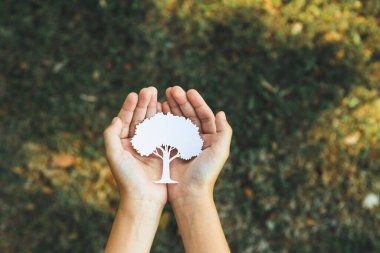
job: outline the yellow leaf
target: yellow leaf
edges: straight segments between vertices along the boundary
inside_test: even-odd
[[[303,28],[303,24],[299,22],[297,22],[293,24],[291,28],[291,33],[292,35],[296,35],[302,32]]]
[[[341,40],[342,39],[342,35],[336,32],[332,31],[327,33],[324,36],[325,41],[328,42],[336,42]]]
[[[116,182],[111,172],[110,171],[109,169],[108,172],[106,176],[106,181],[111,185],[116,185]]]
[[[348,136],[344,139],[344,143],[347,145],[355,145],[358,141],[360,139],[361,133],[358,131],[357,131],[352,134]]]
[[[162,215],[159,222],[159,227],[161,230],[165,230],[167,227],[170,221],[170,213],[168,211],[164,211],[162,214]]]

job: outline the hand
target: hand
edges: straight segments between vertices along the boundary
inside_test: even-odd
[[[120,190],[120,204],[106,248],[105,252],[149,252],[159,221],[161,211],[168,198],[172,203],[185,248],[187,252],[230,252],[212,199],[212,192],[217,177],[228,156],[232,132],[223,112],[220,112],[215,116],[197,91],[191,90],[186,93],[181,87],[168,88],[166,93],[168,102],[161,104],[157,102],[157,90],[152,87],[142,89],[138,95],[134,93],[129,94],[119,114],[104,133],[106,147],[107,159]],[[132,148],[130,140],[138,123],[160,111],[162,106],[164,113],[171,112],[176,115],[182,115],[189,118],[199,127],[201,135],[204,141],[204,149],[199,156],[189,161],[178,159],[173,160],[171,167],[172,177],[178,180],[180,184],[157,184],[152,181],[160,178],[162,171],[162,161],[154,156],[142,157]],[[186,203],[190,203],[192,208],[186,209]],[[193,202],[185,202],[189,198]]]
[[[171,177],[179,182],[178,184],[168,184],[168,199],[173,204],[177,201],[196,200],[203,197],[212,198],[213,187],[218,176],[225,162],[229,155],[229,151],[232,133],[232,130],[226,119],[224,112],[218,112],[215,117],[210,108],[201,96],[196,90],[190,90],[186,92],[179,86],[166,89],[166,94],[167,102],[162,104],[162,109],[164,113],[172,112],[175,115],[181,115],[191,119],[193,123],[199,127],[202,139],[204,140],[204,149],[198,157],[188,161],[177,158],[170,164]]]
[[[106,156],[110,166],[113,175],[119,187],[120,193],[120,201],[121,205],[135,203],[136,208],[133,211],[139,212],[138,206],[147,202],[155,204],[161,210],[167,201],[167,189],[165,184],[156,184],[153,181],[161,177],[162,169],[161,160],[153,156],[145,157],[140,156],[133,148],[130,141],[134,133],[137,124],[147,118],[161,111],[161,105],[157,100],[157,89],[152,87],[142,89],[138,95],[135,93],[130,93],[127,97],[117,117],[114,118],[111,124],[104,132],[104,136],[106,148]]]

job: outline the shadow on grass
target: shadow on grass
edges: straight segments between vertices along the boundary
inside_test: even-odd
[[[233,202],[239,209],[225,213],[235,215],[230,219],[239,221],[245,217],[249,226],[255,227],[256,218],[262,218],[259,229],[265,232],[270,212],[260,205],[255,206],[242,197],[241,187],[252,185],[252,172],[258,156],[257,149],[272,148],[297,148],[304,141],[302,135],[313,125],[321,110],[335,106],[361,77],[359,65],[355,60],[333,61],[340,45],[332,43],[313,47],[299,46],[291,47],[292,42],[279,38],[261,18],[262,13],[251,8],[235,8],[223,19],[203,19],[191,12],[182,18],[183,13],[175,9],[165,17],[152,1],[110,2],[107,8],[87,2],[67,1],[47,2],[36,0],[28,3],[3,1],[0,6],[1,35],[6,43],[0,54],[4,67],[0,69],[0,101],[1,133],[0,162],[8,170],[21,162],[15,156],[26,141],[42,142],[55,151],[62,151],[60,141],[51,137],[63,132],[75,133],[82,141],[84,148],[80,151],[83,156],[94,157],[103,151],[101,132],[118,110],[128,92],[135,91],[146,85],[156,85],[162,97],[165,87],[175,84],[198,89],[215,110],[225,110],[235,131],[231,162],[233,166],[226,174],[230,177],[220,192],[231,190],[228,195],[216,197],[228,206]],[[51,250],[62,252],[101,252],[113,218],[63,194],[49,196],[23,192],[18,178],[5,171],[6,176],[1,178],[5,190],[0,193],[7,209],[4,219],[7,237],[1,243],[12,252]],[[269,184],[275,185],[264,194],[282,196],[286,202],[294,189],[308,179],[301,171],[296,171],[288,182],[279,176],[273,164],[267,182],[254,182],[259,193]],[[227,227],[233,249],[242,252],[255,244],[245,235],[239,235],[238,229]],[[158,235],[157,252],[173,246],[172,237],[179,238],[173,225],[167,234]],[[274,157],[276,163],[286,161],[285,154]],[[234,238],[239,238],[245,242],[235,242]],[[263,154],[263,160],[271,158]]]
[[[40,191],[29,192],[24,189],[25,185],[25,180],[10,172],[0,170],[2,176],[0,180],[3,189],[0,193],[0,210],[1,214],[0,221],[1,228],[0,233],[0,249],[5,253],[19,252],[19,253],[48,251],[55,252],[103,252],[114,218],[113,214],[84,203],[80,196],[61,191],[56,187],[52,193],[47,194]],[[167,252],[168,247],[173,252],[183,252],[183,246],[175,223],[170,222],[163,232],[160,228],[152,248],[152,252]],[[168,205],[165,210],[172,212]]]
[[[48,195],[39,192],[31,193],[24,190],[23,180],[18,177],[7,172],[3,171],[0,181],[2,186],[2,191],[0,192],[1,228],[0,248],[4,253],[19,252],[39,252],[43,251],[56,252],[103,252],[103,250],[113,217],[110,215],[86,205],[76,199],[68,199],[68,197],[58,192]]]

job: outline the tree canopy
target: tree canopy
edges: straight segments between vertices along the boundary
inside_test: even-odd
[[[141,156],[148,156],[154,152],[159,147],[166,145],[177,149],[180,158],[187,160],[199,154],[202,150],[203,141],[200,137],[198,127],[192,123],[190,119],[187,119],[181,116],[176,116],[170,113],[166,114],[158,113],[152,117],[145,120],[137,126],[135,134],[131,141],[132,145]]]

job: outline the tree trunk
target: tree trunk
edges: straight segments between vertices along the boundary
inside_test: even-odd
[[[165,151],[162,156],[163,158],[163,170],[161,179],[159,181],[155,181],[155,183],[179,183],[176,181],[171,179],[170,176],[170,152]]]

